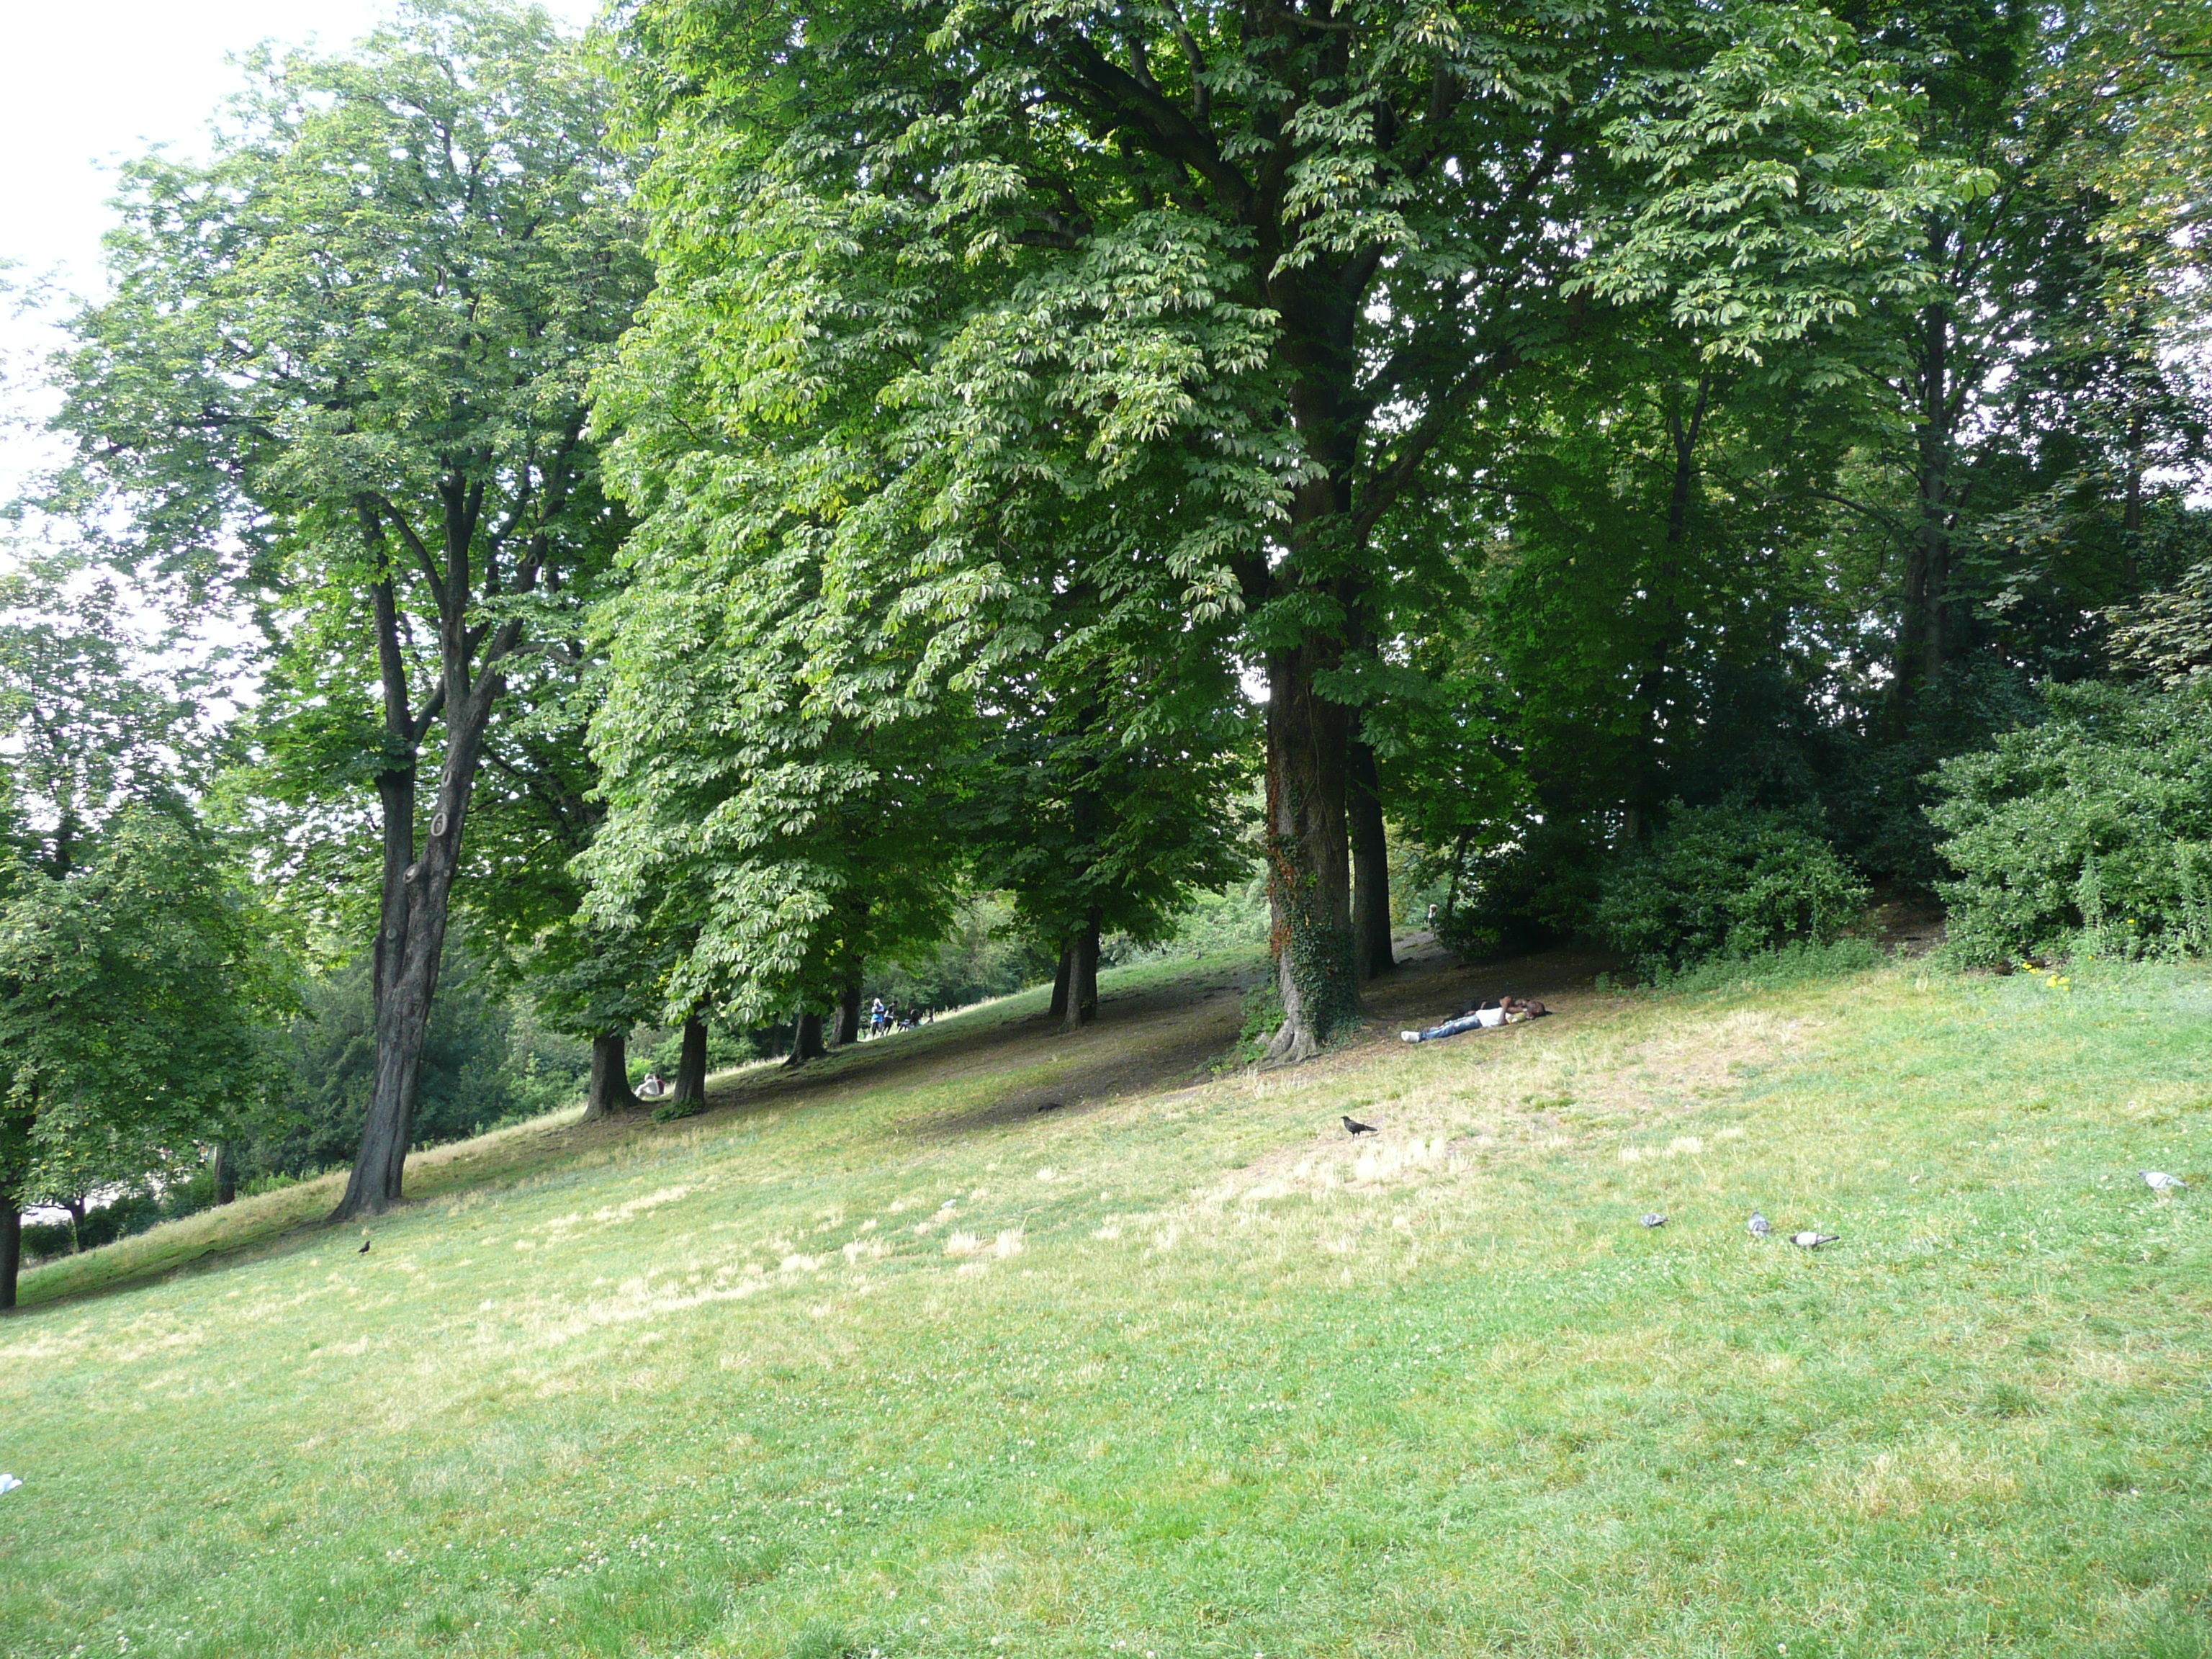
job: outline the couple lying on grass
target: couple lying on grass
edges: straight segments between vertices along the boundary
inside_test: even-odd
[[[1508,996],[1501,999],[1482,1000],[1470,1005],[1454,1018],[1425,1030],[1401,1031],[1401,1041],[1419,1042],[1455,1035],[1464,1031],[1522,1022],[1545,1015],[1549,1012],[1541,1001]]]

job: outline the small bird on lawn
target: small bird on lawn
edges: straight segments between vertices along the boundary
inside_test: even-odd
[[[1822,1234],[1816,1231],[1807,1231],[1796,1233],[1790,1236],[1790,1242],[1797,1247],[1809,1250],[1817,1249],[1827,1243],[1837,1242],[1840,1236]]]
[[[1042,1113],[1062,1109],[1062,1103],[1055,1101],[1049,1101],[1039,1104],[1035,1109],[1039,1113]]]
[[[1376,1127],[1356,1120],[1347,1115],[1342,1115],[1341,1121],[1349,1133],[1355,1137],[1360,1134],[1378,1133]]]
[[[1755,1237],[1763,1240],[1770,1236],[1772,1230],[1770,1223],[1761,1212],[1754,1211],[1747,1224],[1747,1231]]]
[[[371,1241],[365,1237],[356,1254],[368,1254],[371,1247]]]
[[[2186,1183],[2179,1178],[2160,1171],[2147,1170],[2142,1172],[2143,1180],[2153,1191],[2160,1194],[2187,1190]]]
[[[1662,1227],[1667,1224],[1668,1218],[1663,1214],[1657,1212],[1646,1212],[1640,1217],[1641,1224],[1647,1229],[1654,1229]]]

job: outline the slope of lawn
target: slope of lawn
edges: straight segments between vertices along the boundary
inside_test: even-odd
[[[684,1124],[533,1125],[417,1161],[411,1206],[360,1236],[305,1226],[331,1194],[281,1192],[27,1277],[27,1309],[0,1324],[0,1464],[28,1483],[0,1498],[0,1651],[8,1655],[1230,1656],[2202,1655],[2212,1651],[2211,979],[2195,970],[2118,968],[1992,980],[1902,965],[1825,982],[1678,997],[1609,996],[1543,960],[1480,974],[1422,967],[1376,991],[1369,1037],[1296,1072],[1212,1076],[1237,1025],[1245,964],[1181,964],[1122,975],[1101,1027],[1070,1039],[1044,1030],[1033,994],[866,1047],[803,1076],[755,1071],[721,1079],[716,1111]],[[1415,1048],[1394,1031],[1470,988],[1535,989],[1561,1018]],[[1843,1238],[1814,1255],[1745,1234],[1752,1207]],[[2184,1175],[2196,1190],[2157,1200],[2142,1168]],[[1341,1111],[1382,1126],[1350,1142]]]

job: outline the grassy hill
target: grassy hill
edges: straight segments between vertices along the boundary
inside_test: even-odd
[[[40,1655],[1184,1656],[2203,1654],[2212,1650],[2211,979],[2174,969],[1966,980],[1903,966],[1826,982],[1670,997],[1605,995],[1553,958],[1477,974],[1427,964],[1376,991],[1370,1039],[1296,1072],[1215,1078],[1249,964],[1207,961],[1109,978],[1104,1024],[1073,1039],[1048,1030],[1027,996],[861,1048],[797,1077],[757,1069],[720,1079],[712,1114],[677,1126],[547,1121],[415,1160],[410,1208],[359,1237],[304,1226],[333,1196],[310,1187],[247,1201],[27,1276],[25,1310],[0,1326],[0,1465],[28,1482],[0,1499],[0,1653]],[[1395,1029],[1473,988],[1534,990],[1563,1012],[1540,1024],[1408,1049]],[[1816,1256],[1745,1235],[1752,1207],[1844,1237]],[[2197,1191],[2158,1201],[2142,1167],[2192,1176]],[[1348,1109],[1383,1131],[1350,1143],[1337,1121]]]

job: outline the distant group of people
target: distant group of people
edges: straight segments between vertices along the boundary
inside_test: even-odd
[[[870,1011],[866,1035],[870,1036],[880,1036],[893,1030],[909,1030],[933,1020],[933,1009],[926,1007],[901,1009],[896,1004],[878,997],[873,1000]]]

